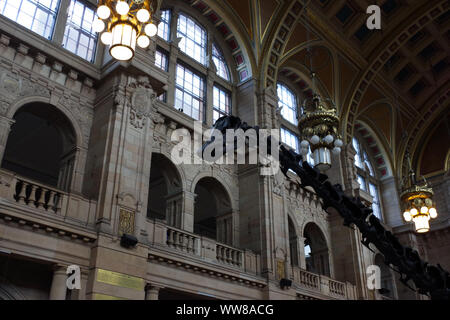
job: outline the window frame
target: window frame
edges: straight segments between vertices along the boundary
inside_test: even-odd
[[[297,95],[295,90],[292,90],[292,88],[282,80],[278,80],[280,81],[277,81],[277,89],[276,89],[278,101],[278,107],[282,107],[282,108],[286,107],[290,109],[294,114],[294,122],[293,122],[289,119],[285,118],[282,113],[284,112],[282,111],[280,113],[282,118],[289,123],[294,126],[298,126],[299,114],[299,109],[298,105],[299,100],[298,95]],[[281,98],[278,94],[278,87],[281,86],[285,88],[286,88],[289,93],[293,95],[294,99],[294,107],[293,109],[283,102]],[[284,106],[280,106],[281,103]]]
[[[215,82],[212,87],[213,92],[212,97],[212,117],[213,123],[215,123],[214,116],[214,112],[218,112],[220,117],[226,115],[232,115],[233,110],[232,99],[232,93],[228,90],[216,82]],[[221,91],[225,93],[228,97],[229,101],[229,109],[228,113],[224,112],[219,109],[215,108],[214,103],[214,92],[216,88]]]
[[[176,28],[176,38],[186,38],[194,42],[194,47],[196,43],[195,41],[187,37],[187,34],[183,36],[179,36],[180,30],[179,32],[180,17],[183,16],[187,19],[191,20],[203,30],[205,34],[205,46],[200,48],[204,48],[204,54],[203,61],[200,61],[195,58],[195,48],[194,51],[194,57],[184,51],[181,47],[182,39],[178,44],[178,48],[181,53],[199,63],[201,66],[206,67],[207,65],[207,58],[209,54],[209,48],[208,29],[194,17],[190,14],[189,14],[184,11],[180,10],[177,15]],[[187,31],[187,24],[186,26],[186,33]]]
[[[44,5],[40,3],[39,0],[30,0],[33,1],[38,1],[38,2],[32,2],[36,7],[30,28],[18,22],[21,9],[25,1],[29,0],[21,0],[17,11],[16,17],[14,20],[4,14],[4,13],[0,14],[3,17],[17,24],[39,36],[49,41],[53,40],[56,29],[58,18],[61,13],[61,5],[64,0],[56,0],[57,2],[54,13],[54,18],[53,25],[51,28],[50,35],[46,38],[45,33],[41,34],[33,30],[32,27],[37,19],[36,18],[37,9],[43,10],[47,15],[47,20],[45,25],[45,29],[47,28],[47,24],[52,11]],[[2,10],[5,10],[9,0],[5,0]],[[14,0],[12,1],[18,1]]]
[[[186,91],[184,87],[182,89],[177,83],[177,76],[178,66],[184,67],[184,73],[186,73],[186,70],[190,71],[193,75],[199,77],[203,84],[202,96],[203,100],[200,100],[201,104],[201,109],[199,109],[199,118],[197,119],[185,112],[183,107],[183,113],[187,116],[197,121],[201,121],[205,123],[206,116],[207,112],[206,113],[207,103],[207,81],[205,77],[199,72],[194,68],[187,64],[181,60],[177,60],[177,62],[175,65],[175,72],[174,95],[175,93],[174,102],[174,106],[178,111],[176,104],[176,98],[177,88],[184,93],[182,95],[187,94],[194,97],[192,93]],[[183,78],[183,82],[185,82],[185,78]],[[191,107],[191,115],[192,113],[192,105]]]
[[[361,187],[361,190],[372,197],[373,200],[375,200],[372,194],[370,189],[370,185],[373,185],[376,189],[378,203],[375,204],[379,207],[380,217],[376,216],[382,221],[384,221],[384,215],[380,190],[380,184],[375,167],[372,160],[369,155],[366,146],[361,142],[362,138],[355,135],[352,139],[352,146],[356,152],[355,157],[354,164],[356,168],[357,177],[359,176],[363,178],[365,183],[364,188]],[[356,156],[360,157],[360,162],[364,168],[359,167],[356,163]],[[357,145],[358,150],[355,149],[355,140]],[[370,165],[370,166],[366,164],[367,161]]]
[[[69,25],[69,18],[70,20],[69,12],[70,6],[72,1],[76,1],[82,3],[84,6],[84,11],[87,8],[93,11],[94,15],[94,21],[96,16],[96,9],[94,5],[90,1],[86,0],[67,0],[68,3],[67,8],[67,12],[63,13],[64,15],[64,31],[62,35],[61,43],[59,45],[67,51],[71,53],[89,63],[94,64],[96,63],[99,50],[99,45],[102,41],[99,41],[99,33],[93,32],[95,36],[94,44],[92,54],[92,59],[90,60],[66,48],[64,41],[66,37],[66,30]],[[88,37],[91,36],[81,27],[80,29],[76,29],[79,34],[77,42],[77,49],[78,49],[80,38],[82,33]],[[65,0],[60,0],[63,1]],[[91,30],[92,32],[92,27]],[[68,34],[67,37],[68,39]]]

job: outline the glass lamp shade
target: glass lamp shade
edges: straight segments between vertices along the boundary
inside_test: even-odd
[[[433,219],[437,217],[437,211],[436,209],[432,207],[432,208],[429,209],[429,213],[431,218],[433,218]]]
[[[105,45],[109,45],[109,47],[112,43],[112,33],[110,32],[104,32],[103,34],[102,32],[101,39],[100,37],[102,43]]]
[[[97,14],[100,19],[108,19],[110,17],[111,13],[111,12],[108,6],[104,5],[101,5],[97,10]]]
[[[429,223],[429,216],[425,215],[419,215],[415,217],[414,216],[413,220],[415,224],[416,231],[419,233],[423,233],[428,232],[430,228]]]
[[[140,9],[137,13],[136,16],[139,22],[143,23],[147,22],[150,18],[150,14],[148,10],[143,8],[144,9]]]
[[[124,1],[118,1],[116,5],[116,10],[118,14],[123,15],[127,15],[130,9],[128,3]]]
[[[144,30],[147,36],[152,37],[156,35],[158,31],[156,24],[150,23],[146,25]]]
[[[328,170],[331,166],[331,153],[329,149],[324,147],[323,147],[316,149],[313,153],[313,157],[315,165],[316,168],[323,172],[324,171]]]
[[[116,59],[122,61],[127,61],[133,58],[135,52],[137,37],[137,31],[133,25],[124,22],[120,22],[113,26],[111,31],[112,37],[110,52],[111,56]]]

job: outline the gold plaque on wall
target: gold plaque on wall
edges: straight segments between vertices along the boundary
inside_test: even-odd
[[[134,234],[134,229],[135,213],[132,211],[121,208],[120,210],[119,221],[119,236],[123,235],[124,234]]]
[[[144,290],[144,279],[124,274],[106,270],[102,269],[98,269],[97,274],[97,281],[116,286],[128,288],[137,290],[141,291]]]
[[[281,279],[286,278],[285,269],[285,262],[282,260],[277,260],[277,273],[278,279]]]

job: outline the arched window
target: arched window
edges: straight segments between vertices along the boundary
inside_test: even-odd
[[[217,71],[217,75],[218,75],[229,82],[230,78],[227,64],[223,55],[216,45],[217,44],[213,44],[212,47],[212,58],[215,64]]]
[[[214,124],[220,117],[232,114],[232,100],[233,80],[231,65],[235,61],[227,62],[223,50],[219,45],[222,40],[215,25],[202,17],[192,18],[188,15],[189,9],[185,7],[186,12],[181,12],[175,7],[170,9],[162,9],[161,14],[161,21],[158,27],[158,35],[155,39],[157,46],[155,52],[155,66],[174,76],[176,85],[168,88],[166,92],[158,97],[159,101],[168,105],[196,120],[201,121],[208,125]],[[166,42],[170,37],[170,26],[177,25],[177,37],[181,38],[179,45],[179,50],[175,50]],[[217,72],[211,72],[206,57],[210,57],[216,68]],[[215,43],[207,42],[214,37]]]
[[[170,31],[171,15],[171,11],[169,10],[161,10],[161,20],[158,26],[158,36],[165,40],[165,41],[169,41],[170,39]]]
[[[364,147],[357,138],[354,137],[352,140],[352,145],[356,152],[355,157],[355,165],[357,169],[357,180],[360,185],[361,190],[366,192],[371,195],[373,199],[372,206],[373,212],[376,217],[382,220],[382,215],[381,204],[379,194],[379,184],[377,178],[376,178],[374,169],[367,152],[366,152]]]
[[[308,223],[305,227],[304,232],[304,236],[305,240],[304,245],[304,250],[306,262],[306,267],[307,271],[308,271],[328,276],[330,275],[329,256],[329,251],[326,240],[322,232],[318,226],[313,223]]]
[[[149,218],[155,218],[167,221],[168,225],[180,228],[181,226],[182,200],[181,178],[174,164],[167,158],[160,154],[155,153],[152,155],[148,197],[147,216]]]
[[[69,191],[71,184],[75,161],[76,139],[75,131],[70,121],[66,116],[53,106],[45,103],[30,103],[20,108],[14,116],[15,122],[9,134],[2,164],[3,168],[14,172],[23,177],[38,181],[49,186],[53,186],[65,191]]]
[[[294,125],[298,125],[297,112],[297,101],[296,97],[292,91],[284,85],[280,83],[278,83],[277,89],[279,101],[279,107],[283,109],[281,109],[281,114],[283,118],[287,120]]]
[[[289,244],[291,261],[291,265],[294,266],[299,266],[298,247],[298,239],[297,234],[295,228],[295,226],[290,217],[288,217],[288,224],[289,240]]]
[[[281,142],[284,143],[291,148],[297,153],[301,152],[300,151],[300,144],[298,136],[293,132],[287,129],[282,127],[280,130],[281,130],[280,134]],[[310,165],[314,166],[314,158],[313,160],[312,155],[311,151],[310,151],[307,156],[307,161]]]
[[[192,19],[183,14],[180,14],[178,19],[177,32],[178,37],[182,38],[179,44],[181,51],[195,60],[204,65],[206,64],[206,60],[207,34],[203,27],[198,24]]]
[[[232,245],[233,239],[233,227],[231,203],[229,195],[225,189],[216,179],[209,177],[205,177],[198,182],[195,188],[195,192],[196,196],[194,212],[194,233],[211,238],[228,245]]]

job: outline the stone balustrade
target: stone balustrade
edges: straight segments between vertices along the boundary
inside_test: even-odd
[[[169,226],[160,220],[147,220],[148,227],[150,232],[147,234],[151,235],[150,242],[153,246],[168,247],[181,253],[188,254],[204,262],[209,262],[226,266],[238,269],[249,274],[260,275],[260,255],[256,254],[249,250],[242,250],[220,243],[215,240]]]
[[[21,177],[14,173],[7,170],[0,169],[0,198],[5,199],[4,205],[20,205],[28,208],[37,214],[42,213],[51,214],[80,225],[86,226],[95,224],[96,202],[85,198],[79,195],[67,193],[50,186],[32,180],[27,178]]]
[[[330,278],[326,276],[313,273],[302,269],[298,267],[294,266],[292,269],[292,276],[294,284],[299,290],[304,289],[314,292],[318,294],[339,299],[348,299],[352,300],[357,298],[356,293],[356,287],[349,283],[344,283]]]
[[[216,244],[216,248],[217,260],[222,263],[234,266],[241,267],[242,265],[243,256],[243,252],[240,250],[221,244],[217,243],[219,244]]]
[[[199,244],[199,237],[193,234],[171,227],[167,227],[167,239],[166,244],[171,248],[188,253],[196,255],[200,255],[200,251],[198,246]]]
[[[33,182],[30,180],[22,178],[17,178],[15,185],[15,191],[14,198],[18,203],[29,206],[35,208],[42,209],[49,212],[53,212],[57,214],[61,213],[61,206],[63,199],[65,195],[61,192],[49,187]]]

